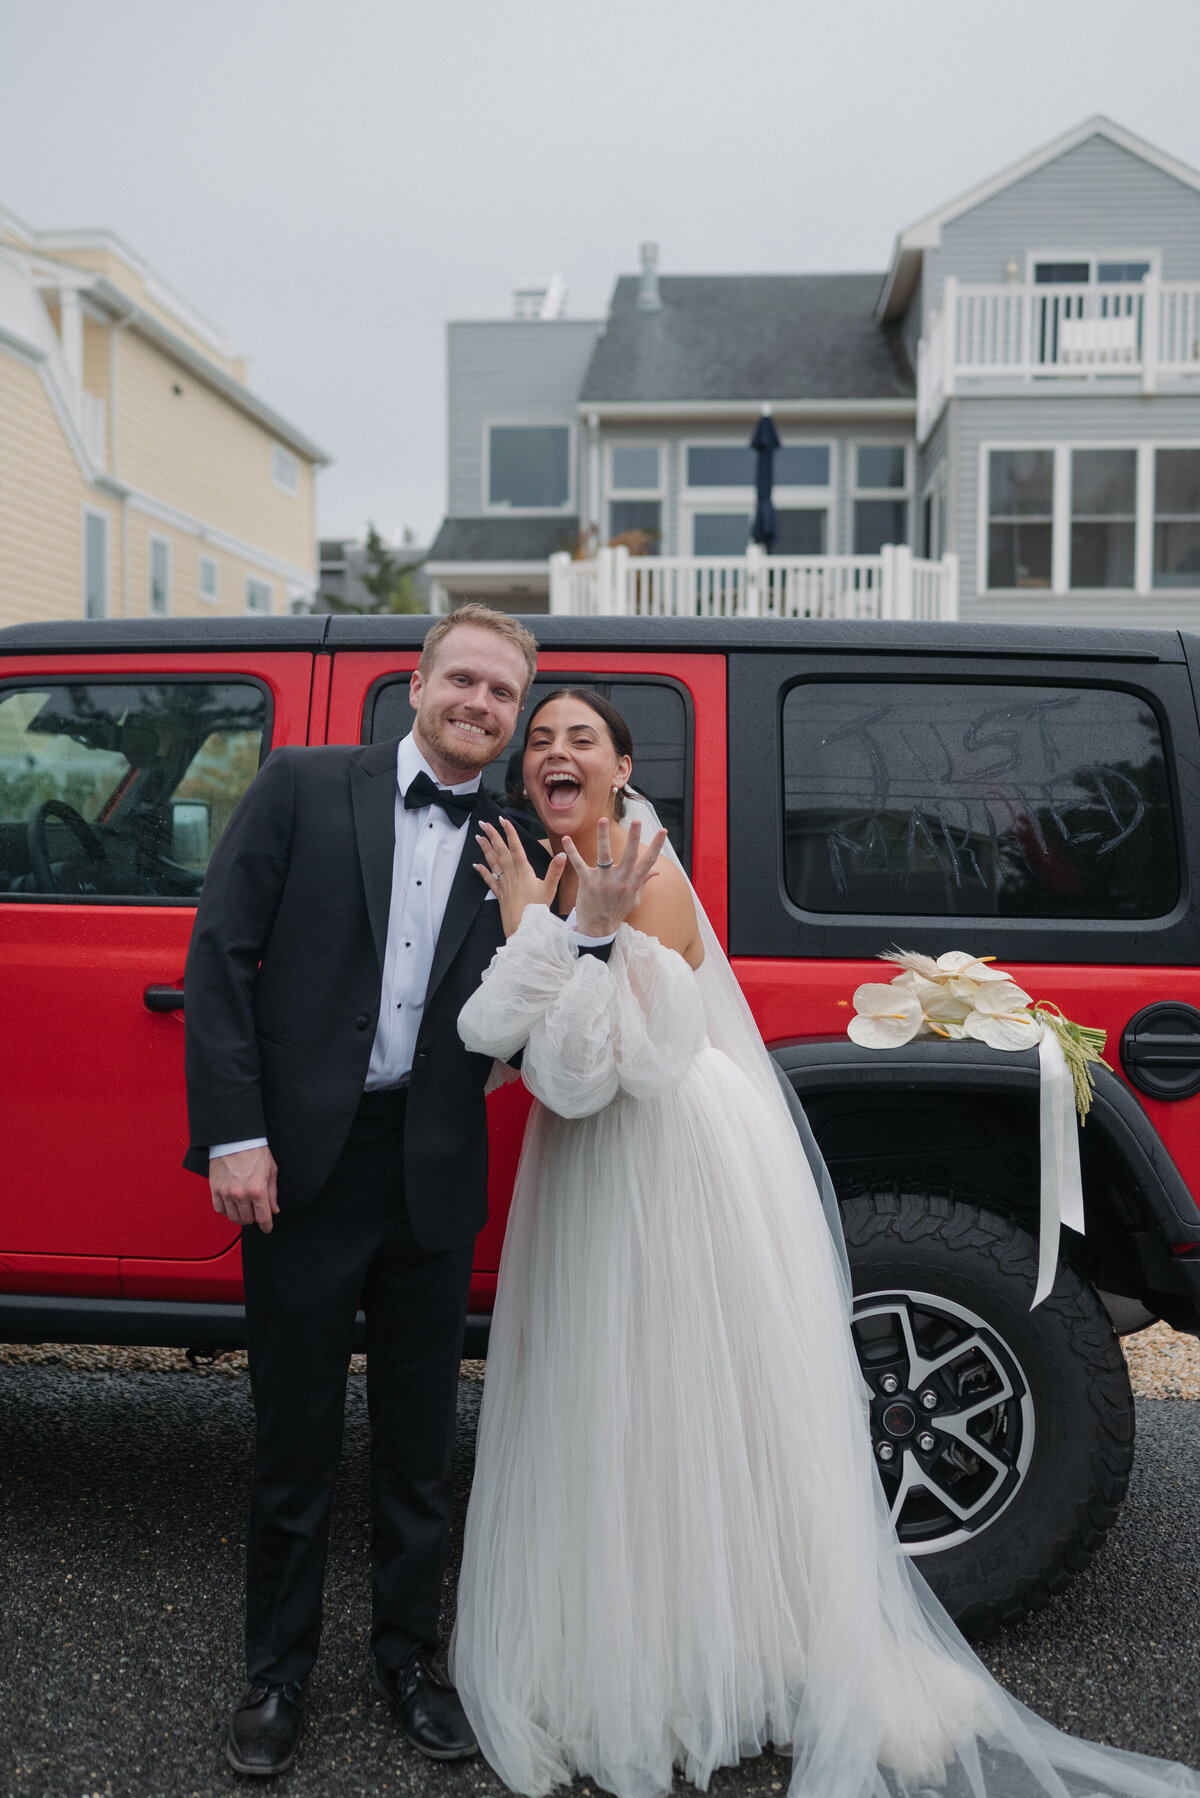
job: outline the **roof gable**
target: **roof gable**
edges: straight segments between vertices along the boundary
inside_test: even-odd
[[[918,276],[923,251],[940,247],[945,226],[1099,135],[1195,191],[1200,191],[1200,173],[1102,115],[1095,115],[910,225],[897,236],[890,266],[879,299],[877,311],[881,319],[897,319],[903,314]]]

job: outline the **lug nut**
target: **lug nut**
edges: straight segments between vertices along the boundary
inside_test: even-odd
[[[923,1408],[928,1411],[932,1411],[937,1408],[938,1400],[938,1395],[933,1389],[926,1389],[920,1395],[920,1403]]]
[[[933,1450],[936,1445],[936,1438],[930,1431],[922,1431],[917,1438],[917,1444],[920,1450],[927,1453]]]
[[[891,1462],[895,1456],[895,1448],[890,1442],[884,1441],[877,1444],[877,1454],[879,1459],[884,1462]]]
[[[900,1382],[896,1375],[889,1373],[881,1377],[880,1388],[884,1394],[890,1396],[895,1394],[900,1388]]]

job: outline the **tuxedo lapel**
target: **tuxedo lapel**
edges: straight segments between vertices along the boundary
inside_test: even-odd
[[[397,744],[395,740],[366,747],[350,764],[351,795],[357,844],[368,912],[381,973],[385,957],[395,846],[395,806],[397,794]]]
[[[451,888],[436,945],[425,1000],[427,1008],[439,984],[453,960],[488,893],[488,889],[473,864],[483,859],[476,839],[480,823],[485,820],[499,827],[501,814],[486,793],[481,790],[477,805],[466,827],[466,838]]]

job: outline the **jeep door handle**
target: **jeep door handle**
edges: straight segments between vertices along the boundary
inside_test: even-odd
[[[185,995],[183,989],[172,985],[150,985],[145,988],[143,994],[143,1004],[148,1011],[161,1013],[182,1009],[185,1003]]]

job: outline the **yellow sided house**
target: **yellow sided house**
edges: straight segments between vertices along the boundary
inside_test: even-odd
[[[308,605],[318,587],[314,472],[328,459],[319,448],[246,387],[244,365],[228,355],[223,337],[118,239],[105,231],[38,232],[0,209],[0,625],[42,619],[277,613]]]

